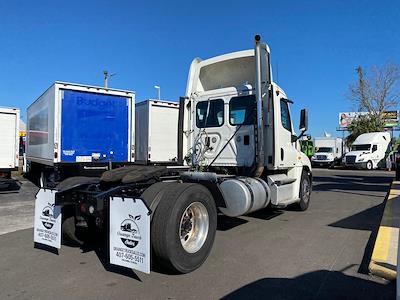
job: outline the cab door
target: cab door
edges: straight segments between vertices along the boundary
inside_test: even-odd
[[[295,166],[297,162],[298,151],[295,146],[295,142],[292,141],[292,137],[294,134],[293,126],[291,118],[290,109],[289,105],[291,101],[285,98],[281,92],[279,95],[274,97],[274,104],[276,112],[275,119],[275,160],[277,168],[290,168]],[[276,95],[275,90],[274,93]]]
[[[195,117],[193,121],[194,135],[193,152],[192,161],[194,165],[208,165],[212,163],[213,166],[252,166],[255,155],[254,127],[255,119],[255,95],[241,95],[233,94],[216,97],[195,99]]]

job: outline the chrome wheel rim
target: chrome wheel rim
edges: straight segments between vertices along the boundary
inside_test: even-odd
[[[193,202],[187,207],[182,215],[180,222],[179,231],[180,239],[182,246],[186,252],[190,253],[194,253],[200,250],[204,244],[206,240],[208,234],[209,226],[209,216],[206,207],[202,203],[198,202]]]

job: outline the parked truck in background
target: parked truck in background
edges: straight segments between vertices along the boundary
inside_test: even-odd
[[[148,164],[150,163],[157,164],[169,163],[177,161],[177,147],[179,104],[175,102],[160,100],[148,100],[136,103],[135,112],[135,141],[136,154],[135,163]]]
[[[344,146],[343,145],[343,141],[341,138],[331,137],[316,137],[314,140],[315,154],[310,158],[313,166],[333,167],[336,165],[340,165],[342,160]]]
[[[344,166],[349,167],[353,167],[370,170],[375,169],[386,166],[385,158],[391,141],[390,132],[374,132],[362,134],[356,138],[351,147],[351,151],[347,153],[343,159]]]
[[[284,208],[292,204],[300,210],[306,210],[310,202],[312,177],[310,160],[295,147],[299,138],[295,133],[290,112],[291,101],[284,92],[272,79],[269,47],[260,41],[260,36],[255,36],[255,49],[231,53],[204,60],[197,58],[191,64],[187,84],[186,95],[180,99],[178,126],[178,161],[181,166],[151,166],[133,165],[107,171],[98,179],[77,177],[69,178],[59,184],[56,192],[40,191],[36,201],[54,199],[56,207],[61,208],[63,219],[62,230],[65,238],[81,243],[75,232],[85,227],[109,231],[110,242],[118,246],[110,246],[110,252],[116,250],[118,258],[110,253],[110,261],[117,259],[132,260],[134,264],[141,263],[152,255],[158,265],[182,273],[190,272],[201,266],[211,251],[216,233],[218,212],[231,217],[238,217],[270,206]],[[149,219],[142,229],[135,225],[145,218],[144,214],[130,213],[123,222],[114,224],[115,216],[114,203],[125,203],[132,200],[132,205],[141,201],[148,207]],[[302,109],[300,119],[300,137],[308,129],[307,112]],[[135,249],[145,242],[150,242],[150,248],[139,254]],[[125,231],[128,223],[135,233]],[[184,166],[183,161],[185,156],[190,165]],[[134,235],[132,239],[125,238]]]
[[[0,107],[0,135],[1,139],[0,146],[0,178],[7,179],[11,179],[11,171],[17,171],[19,164],[19,133],[20,111],[19,109],[13,108]]]
[[[26,150],[27,170],[34,179],[42,178],[45,184],[52,185],[70,176],[85,175],[90,176],[97,175],[113,166],[120,166],[133,161],[134,157],[134,114],[135,96],[133,92],[70,83],[56,82],[45,91],[27,110],[27,137]]]

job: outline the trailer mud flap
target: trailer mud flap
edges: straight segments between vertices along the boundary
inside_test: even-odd
[[[56,191],[48,189],[41,188],[36,195],[35,206],[34,231],[34,242],[47,245],[56,248],[61,249],[61,224],[62,222],[61,207],[55,205],[55,197]]]
[[[141,271],[150,274],[150,210],[142,199],[111,197],[110,202],[110,230],[109,235],[110,241],[110,263]]]

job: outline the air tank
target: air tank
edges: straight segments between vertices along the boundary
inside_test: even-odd
[[[242,177],[238,177],[233,179],[227,179],[220,184],[220,189],[223,195],[227,207],[219,207],[220,211],[224,214],[231,217],[235,217],[247,214],[266,207],[270,201],[270,189],[266,182],[260,178]]]

